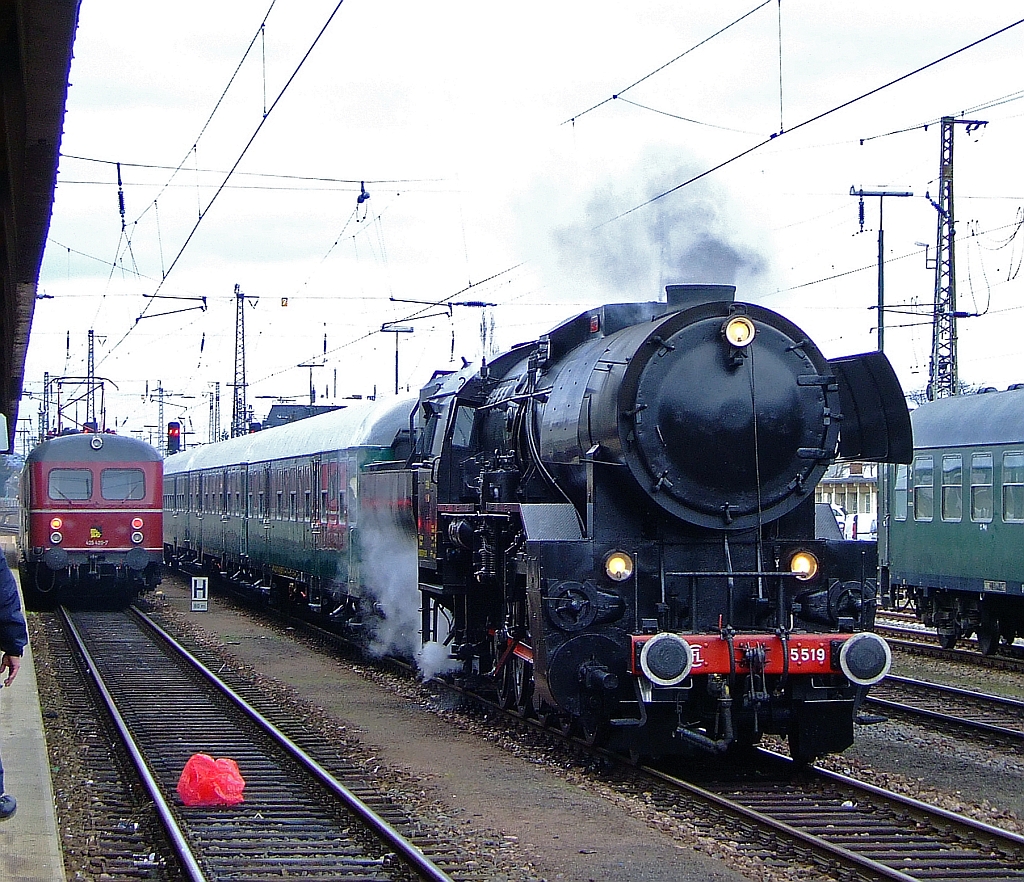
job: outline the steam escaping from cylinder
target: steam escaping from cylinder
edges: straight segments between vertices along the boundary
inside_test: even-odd
[[[439,642],[431,641],[422,646],[416,657],[417,665],[421,679],[425,681],[438,675],[456,670],[460,667],[459,662],[451,658],[447,646]]]
[[[444,643],[432,641],[422,644],[420,610],[422,602],[418,585],[418,561],[415,537],[398,529],[388,522],[381,523],[371,515],[360,524],[361,571],[367,594],[365,601],[370,608],[366,617],[371,633],[370,653],[376,656],[391,655],[415,660],[421,679],[425,680],[459,668],[459,663],[449,657],[449,649]],[[447,634],[442,633],[437,636],[443,641]]]
[[[368,600],[375,614],[368,615],[372,637],[368,651],[377,656],[390,654],[412,659],[420,649],[420,627],[417,553],[414,539],[392,527],[363,522],[359,530],[361,557],[360,564],[363,582],[369,594]]]

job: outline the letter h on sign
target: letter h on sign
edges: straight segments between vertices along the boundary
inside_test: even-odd
[[[195,612],[202,611],[208,611],[208,577],[193,577],[191,584],[192,589],[191,604],[191,611]]]

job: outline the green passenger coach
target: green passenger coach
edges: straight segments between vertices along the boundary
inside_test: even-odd
[[[914,438],[913,463],[892,468],[888,548],[892,591],[912,599],[923,622],[937,630],[941,645],[950,649],[959,638],[976,634],[982,653],[995,653],[1001,640],[1011,644],[1024,628],[1024,388],[1013,387],[1003,392],[989,392],[945,398],[922,405],[911,414]]]

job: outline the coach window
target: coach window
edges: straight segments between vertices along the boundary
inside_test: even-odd
[[[941,516],[943,521],[958,522],[962,520],[962,457],[959,453],[954,455],[944,455],[942,459]]]
[[[1003,520],[1007,522],[1024,522],[1024,452],[1007,452],[1003,454],[1002,471],[1002,512]]]
[[[909,469],[907,465],[897,465],[894,485],[893,516],[897,521],[906,521],[908,512],[908,475]]]
[[[52,469],[48,476],[48,495],[51,500],[88,500],[92,497],[93,481],[92,471],[86,469]]]
[[[914,516],[916,521],[929,521],[933,520],[934,498],[934,469],[932,456],[917,456],[913,464],[913,494]]]
[[[978,453],[972,455],[971,472],[971,516],[973,522],[991,522],[993,518],[993,457],[991,453]]]
[[[103,499],[114,501],[139,500],[145,498],[145,475],[141,469],[103,469],[101,473],[101,495]]]

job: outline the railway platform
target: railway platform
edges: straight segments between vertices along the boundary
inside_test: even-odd
[[[13,817],[0,823],[0,881],[5,882],[65,882],[65,874],[56,818],[49,763],[32,654],[30,645],[26,649],[17,680],[8,688],[0,688],[0,753],[3,759],[6,790],[17,799],[17,812]],[[0,547],[6,553],[13,549],[12,537],[0,537]]]

